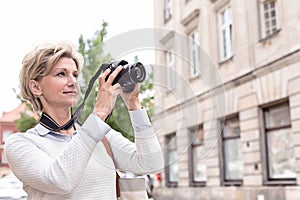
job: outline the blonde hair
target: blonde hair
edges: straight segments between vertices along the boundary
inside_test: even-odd
[[[78,70],[82,69],[83,62],[83,58],[81,54],[76,50],[75,45],[68,41],[61,41],[63,42],[50,43],[46,43],[38,45],[31,51],[25,56],[22,62],[22,68],[20,74],[20,96],[25,100],[26,100],[32,104],[34,110],[40,112],[44,109],[39,98],[34,95],[31,91],[29,85],[30,80],[40,81],[43,77],[48,75],[51,71],[53,66],[58,62],[60,58],[64,57],[71,58],[74,60]]]

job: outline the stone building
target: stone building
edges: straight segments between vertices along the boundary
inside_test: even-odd
[[[177,199],[181,200],[192,199],[214,200],[218,199],[235,200],[295,200],[300,198],[300,14],[300,1],[293,0],[154,0],[156,36],[160,46],[156,51],[154,72],[155,90],[155,111],[152,120],[164,150],[166,166],[161,176],[161,183],[156,186],[154,192],[157,200]]]

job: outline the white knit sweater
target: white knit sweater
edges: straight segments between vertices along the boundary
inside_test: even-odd
[[[83,125],[83,126],[77,129],[77,133],[69,140],[58,134],[51,135],[42,133],[46,129],[39,124],[34,128],[29,130],[25,133],[17,133],[10,136],[6,141],[4,149],[10,166],[15,175],[24,183],[24,189],[28,194],[28,200],[62,200],[66,199],[91,200],[112,200],[116,199],[115,169],[117,168],[123,171],[130,171],[139,174],[144,174],[156,172],[162,169],[164,165],[162,151],[154,131],[144,110],[130,112],[132,124],[135,131],[135,143],[130,142],[119,133],[113,130],[96,116],[91,114]],[[114,160],[108,155],[101,139],[106,136],[113,154]]]

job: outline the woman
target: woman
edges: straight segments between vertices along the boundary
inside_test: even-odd
[[[111,200],[116,199],[116,169],[141,174],[153,173],[163,168],[163,157],[160,146],[145,110],[141,105],[138,96],[140,89],[138,84],[133,92],[127,93],[122,92],[119,83],[112,85],[114,79],[123,67],[119,66],[110,76],[109,68],[100,75],[98,93],[93,112],[80,127],[71,126],[64,130],[53,129],[45,123],[39,123],[33,128],[24,133],[17,133],[10,136],[5,142],[5,151],[8,162],[14,174],[23,182],[24,188],[28,195],[28,199],[40,200],[45,199],[84,199]],[[77,104],[79,97],[78,75],[82,62],[82,57],[69,42],[61,42],[60,43],[41,45],[35,48],[25,56],[20,76],[21,96],[32,104],[34,109],[59,127],[66,124],[72,118],[71,108]],[[135,132],[135,144],[129,141],[103,121],[111,112],[115,104],[118,94],[122,97],[129,111],[133,128]]]

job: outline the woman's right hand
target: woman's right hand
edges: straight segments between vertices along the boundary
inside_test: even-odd
[[[119,83],[117,83],[113,85],[112,84],[115,78],[122,69],[123,68],[122,66],[118,66],[113,72],[110,76],[109,74],[111,71],[110,69],[106,69],[100,76],[99,79],[98,92],[96,102],[95,104],[93,113],[97,115],[98,117],[104,121],[109,114],[111,113],[113,108],[114,108],[116,100],[121,91],[122,91]],[[109,75],[109,76],[106,82],[106,77]]]

